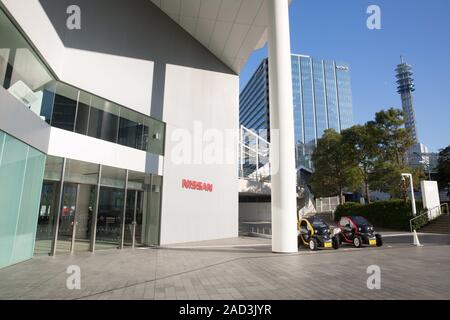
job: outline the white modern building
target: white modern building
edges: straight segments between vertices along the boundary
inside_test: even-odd
[[[280,140],[274,142],[271,161],[277,170],[272,173],[273,250],[277,252],[297,251],[296,232],[296,182],[291,90],[288,0],[58,0],[0,0],[0,268],[31,258],[35,254],[55,254],[129,247],[156,245],[234,237],[238,235],[238,181],[237,140],[220,144],[211,153],[224,156],[208,158],[208,143],[220,141],[231,132],[239,133],[239,73],[252,51],[269,40],[271,76],[271,129],[279,131]]]

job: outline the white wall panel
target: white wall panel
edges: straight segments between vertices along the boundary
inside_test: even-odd
[[[225,134],[227,130],[238,132],[238,77],[219,73],[170,65],[166,69],[165,99],[163,120],[167,123],[166,152],[164,170],[161,233],[161,244],[168,244],[213,239],[236,237],[238,233],[238,195],[237,176],[238,170],[236,162],[228,164],[177,164],[171,156],[178,143],[171,138],[176,129],[188,129],[192,134],[195,121],[200,121],[204,131],[213,128]],[[213,192],[208,192],[182,189],[182,178],[214,184]],[[233,158],[236,149],[232,148],[226,152]]]
[[[29,110],[28,108],[2,87],[0,85],[0,129],[12,136],[37,149],[46,154],[49,144],[50,130],[50,126],[37,115]]]
[[[153,71],[154,63],[149,61],[83,50],[79,50],[67,48],[65,52],[65,61],[62,75],[62,79],[66,82],[87,91],[108,99],[144,114],[150,115],[152,92]]]
[[[146,152],[86,136],[60,129],[51,127],[50,140],[48,152],[49,155],[68,158],[76,160],[105,165],[134,171],[151,173],[161,175],[162,173],[162,157],[146,153]]]

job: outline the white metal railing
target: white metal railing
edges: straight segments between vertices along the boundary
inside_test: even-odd
[[[239,139],[239,178],[257,181],[270,181],[270,142],[255,131],[247,128],[241,125]],[[312,173],[312,163],[309,156],[305,153],[306,146],[298,142],[295,149],[296,153],[296,160],[297,170],[302,170]],[[261,130],[266,134],[268,130]]]
[[[333,212],[336,210],[340,203],[339,199],[339,195],[335,197],[321,198],[316,199],[316,209],[318,213],[327,212]]]
[[[270,161],[269,157],[270,147],[270,142],[269,142],[254,131],[241,126],[240,131],[239,147],[240,149],[239,174],[240,178],[258,181],[270,181]]]
[[[412,232],[421,228],[443,215],[443,214],[450,214],[448,203],[444,203],[431,209],[426,210],[425,212],[415,217],[410,220],[410,231]],[[426,221],[427,222],[415,228],[413,226],[413,222],[426,217],[427,217]],[[445,205],[446,209],[446,213],[443,213],[442,209]]]

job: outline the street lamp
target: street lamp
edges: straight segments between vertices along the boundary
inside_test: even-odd
[[[415,217],[417,213],[416,210],[415,198],[414,194],[413,179],[412,174],[404,173],[401,174],[402,178],[402,181],[406,181],[406,178],[409,178],[410,185],[411,199],[412,204],[413,216]]]

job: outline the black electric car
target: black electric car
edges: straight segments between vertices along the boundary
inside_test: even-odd
[[[298,223],[298,242],[299,246],[304,245],[308,247],[314,251],[320,248],[329,249],[339,249],[339,240],[338,235],[333,235],[333,231],[324,220],[318,217],[306,217],[301,219]]]
[[[339,224],[341,231],[339,235],[340,243],[348,243],[353,245],[358,248],[364,245],[375,246],[379,247],[383,245],[382,235],[375,233],[373,225],[369,222],[364,217],[360,216],[345,216],[340,219]]]

